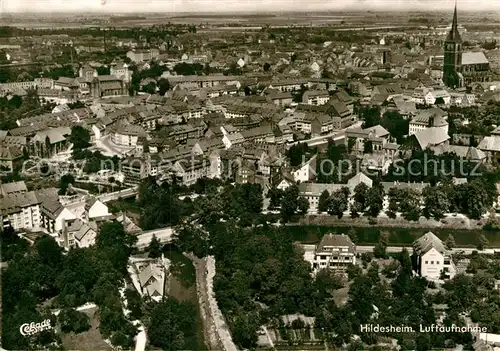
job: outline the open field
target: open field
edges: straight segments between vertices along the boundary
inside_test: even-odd
[[[45,14],[5,14],[1,15],[3,25],[27,28],[50,28],[63,27],[67,28],[104,27],[108,26],[117,27],[142,27],[169,23],[174,24],[190,24],[227,27],[255,27],[268,26],[272,27],[293,26],[329,26],[349,28],[350,26],[369,25],[447,25],[451,22],[450,11],[446,12],[437,11],[429,12],[378,12],[374,11],[344,12],[307,12],[256,13],[199,14],[179,13],[173,14],[163,13],[135,14],[135,16],[97,14],[73,14],[55,13],[51,15]],[[500,27],[500,14],[495,12],[469,12],[461,11],[460,19],[464,26],[473,26]]]

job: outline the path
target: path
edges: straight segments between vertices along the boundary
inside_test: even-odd
[[[78,311],[83,311],[89,309],[96,308],[97,306],[96,304],[92,303],[87,303],[83,305],[76,308],[75,310]],[[61,309],[56,309],[58,310],[53,310],[52,313],[53,314],[56,316],[60,315]]]
[[[237,351],[236,345],[234,344],[224,317],[218,306],[214,295],[213,286],[213,279],[215,275],[215,259],[211,256],[201,259],[196,258],[192,255],[187,256],[192,260],[196,270],[196,276],[197,290],[200,308],[202,314],[204,331],[206,344],[210,350]]]
[[[144,351],[146,347],[147,339],[146,329],[140,320],[135,320],[131,323],[138,328],[139,332],[136,336],[136,340],[135,351]],[[123,304],[122,306],[125,317],[128,317],[131,311],[127,309],[128,302],[125,296],[126,281],[123,286],[119,288],[119,293],[120,293]]]

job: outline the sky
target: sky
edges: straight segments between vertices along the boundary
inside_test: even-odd
[[[149,12],[262,12],[287,11],[351,10],[421,10],[434,11],[439,10],[450,11],[453,7],[456,0],[325,0],[197,0],[0,0],[0,11],[11,12],[95,12],[118,13]],[[481,11],[500,11],[500,0],[457,0],[459,10],[466,11],[474,10]]]

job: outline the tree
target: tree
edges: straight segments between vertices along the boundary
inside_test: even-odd
[[[454,236],[450,233],[447,238],[445,242],[445,247],[449,250],[453,249],[456,246]]]
[[[321,194],[318,201],[318,212],[326,212],[328,209],[330,195],[328,191],[326,190],[324,190]]]
[[[118,272],[126,272],[127,266],[128,258],[133,251],[133,247],[137,240],[137,237],[125,233],[124,229],[122,224],[117,222],[107,222],[102,225],[101,229],[96,238],[96,245],[102,254],[106,256],[109,261]]]
[[[348,232],[347,234],[351,240],[354,244],[357,244],[359,240],[357,233],[357,231],[352,227],[351,227]]]
[[[154,94],[156,91],[156,82],[150,82],[144,86],[143,87],[143,91],[149,94]]]
[[[373,217],[377,217],[383,208],[383,204],[384,198],[385,193],[383,187],[380,185],[375,185],[367,191],[366,198],[367,213]]]
[[[448,212],[451,205],[448,199],[447,194],[441,187],[426,187],[423,192],[424,204],[424,215],[428,218],[433,217],[437,220],[444,218],[444,214]]]
[[[66,195],[68,188],[70,184],[74,184],[75,180],[74,176],[71,174],[65,174],[60,178],[59,187],[59,195]]]
[[[71,128],[71,133],[69,139],[75,149],[82,149],[86,148],[91,145],[90,144],[91,137],[89,131],[81,126],[77,125]]]
[[[280,213],[283,221],[287,223],[295,213],[297,209],[298,203],[299,189],[297,185],[293,184],[286,189],[283,197],[281,203]]]
[[[159,241],[156,236],[156,235],[153,234],[153,236],[148,246],[147,250],[149,253],[148,257],[149,256],[151,258],[157,258],[161,256],[161,245]]]
[[[378,107],[366,107],[360,108],[359,112],[359,116],[364,120],[363,127],[364,129],[378,125],[381,123],[380,112],[380,107],[376,106]]]
[[[85,313],[78,311],[74,309],[63,309],[58,316],[59,323],[63,332],[68,333],[73,332],[77,334],[86,331],[90,329],[89,318]]]
[[[302,215],[308,214],[307,213],[309,209],[309,202],[306,198],[302,197],[301,196],[298,200],[297,204],[298,212]]]
[[[294,145],[287,150],[286,155],[290,160],[290,165],[294,167],[301,165],[307,158],[312,152],[307,143],[299,143],[295,145]]]
[[[374,250],[374,256],[377,258],[387,258],[386,249],[388,245],[388,237],[386,232],[380,234],[379,242],[375,245]]]
[[[181,251],[186,252],[190,252],[194,253],[197,257],[201,258],[207,256],[209,253],[209,236],[207,231],[202,227],[190,223],[188,224],[183,224],[176,230],[177,234],[174,240],[175,244],[179,247]]]
[[[169,89],[170,89],[170,85],[168,80],[164,78],[160,78],[158,82],[159,94],[163,96],[164,96]]]
[[[35,246],[37,254],[40,259],[41,263],[48,266],[57,267],[62,263],[63,259],[61,247],[57,243],[52,237],[48,235],[44,235],[35,241]]]
[[[194,336],[196,331],[195,327],[196,323],[196,309],[191,303],[185,302],[179,302],[168,298],[161,302],[154,305],[149,322],[147,327],[149,340],[152,346],[170,351],[185,349],[185,344],[186,338]]]
[[[386,250],[386,246],[382,243],[378,242],[374,247],[373,253],[376,258],[385,258],[387,257]]]
[[[404,118],[399,112],[395,111],[388,111],[384,113],[382,118],[381,125],[389,132],[392,137],[396,138],[397,142],[400,144],[403,142],[404,138],[409,132],[409,120]]]
[[[484,234],[480,234],[477,241],[477,249],[481,251],[489,244],[489,242],[485,236]]]
[[[268,195],[270,199],[269,207],[272,209],[276,208],[280,206],[281,200],[284,194],[284,191],[275,187],[274,187],[269,190]]]
[[[328,202],[328,207],[327,212],[331,215],[336,215],[339,219],[342,218],[343,214],[348,208],[348,200],[349,188],[342,188],[331,195]]]
[[[271,66],[267,61],[265,64],[264,62],[263,69],[266,73],[267,72],[270,70]]]

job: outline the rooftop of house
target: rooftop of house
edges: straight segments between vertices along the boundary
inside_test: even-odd
[[[439,127],[449,125],[445,118],[448,114],[439,108],[436,107],[434,108],[422,110],[419,110],[416,116],[412,118],[410,123],[415,124],[422,124],[428,126],[431,122],[433,127]]]
[[[500,152],[500,136],[498,135],[494,135],[490,136],[486,136],[480,143],[479,142],[478,149],[487,151],[491,151]]]
[[[413,246],[417,254],[422,255],[426,253],[433,248],[441,253],[445,253],[446,249],[442,241],[436,235],[431,232],[429,232],[414,241]]]
[[[445,142],[450,139],[450,138],[446,130],[444,130],[441,128],[429,128],[416,132],[414,135],[418,142],[422,150],[426,149],[428,147],[436,146]]]
[[[22,157],[23,156],[23,152],[22,148],[15,146],[0,146],[0,160],[5,161],[13,161]]]
[[[483,52],[465,52],[463,53],[462,54],[462,65],[485,64],[490,63]]]
[[[26,185],[24,181],[16,181],[18,182],[13,182],[0,184],[0,193],[4,194],[6,196],[17,193],[26,193],[27,189]]]
[[[341,247],[343,248],[347,248],[349,253],[355,253],[356,249],[355,245],[352,241],[349,236],[344,234],[339,234],[341,235],[335,234],[330,233],[325,235],[324,235],[316,249],[316,253],[326,252],[331,251],[331,248],[337,248]]]
[[[367,186],[371,188],[373,184],[373,183],[372,179],[371,179],[361,172],[360,172],[354,176],[350,179],[349,179],[347,183],[349,187],[353,188],[362,183],[366,184]]]

